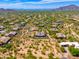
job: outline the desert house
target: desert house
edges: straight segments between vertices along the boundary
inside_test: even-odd
[[[0,34],[5,34],[6,32],[6,30],[0,30]]]
[[[34,27],[36,26],[32,27],[29,29],[32,31],[38,31],[38,27]]]
[[[46,33],[44,32],[36,32],[35,35],[35,37],[46,37]]]
[[[52,27],[54,28],[49,29],[54,32],[58,32],[58,28]]]
[[[5,36],[12,37],[16,35],[18,33],[14,31],[13,31],[11,32],[10,32],[6,34],[5,35]]]
[[[62,33],[56,33],[57,38],[62,39],[67,38],[65,37],[67,36]]]
[[[2,36],[4,37],[0,37],[0,44],[2,44],[7,43],[10,39],[10,37],[8,37]]]
[[[19,27],[15,27],[11,29],[14,31],[16,31],[20,29]]]
[[[4,29],[5,27],[1,25],[0,26],[0,30]]]

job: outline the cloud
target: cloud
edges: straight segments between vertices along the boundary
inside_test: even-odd
[[[38,5],[27,4],[21,3],[12,3],[8,4],[0,4],[0,8],[13,9],[49,9],[52,8],[48,6]],[[52,6],[52,5],[51,4],[51,6]]]
[[[56,2],[61,2],[72,1],[79,1],[77,0],[42,0],[38,2],[26,2],[24,3],[36,4],[44,4]]]
[[[14,3],[0,3],[0,8],[11,8],[24,9],[46,9],[44,8],[48,9],[56,7],[62,5],[60,4],[54,4],[54,2],[61,2],[74,1],[78,1],[76,0],[42,0],[38,2],[22,2],[21,0],[15,0],[19,2]],[[48,4],[52,3],[51,4],[51,5]],[[8,1],[9,0],[7,0],[7,1]]]
[[[23,4],[23,3],[36,4],[44,4],[56,2],[60,2],[73,1],[79,1],[77,0],[5,0],[3,1],[10,2],[14,2]]]

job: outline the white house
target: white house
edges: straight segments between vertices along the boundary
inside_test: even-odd
[[[70,46],[74,46],[75,48],[79,48],[79,43],[77,42],[61,42],[60,45],[61,46],[65,47]]]
[[[76,43],[75,48],[79,48],[79,44],[77,44]]]

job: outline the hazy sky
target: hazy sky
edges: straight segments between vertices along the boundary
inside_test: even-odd
[[[10,9],[14,8],[17,9],[15,8],[20,9],[49,9],[56,8],[61,6],[70,5],[72,4],[79,5],[79,0],[1,0],[0,3],[0,8],[12,8]]]

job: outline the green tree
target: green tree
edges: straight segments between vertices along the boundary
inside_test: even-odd
[[[69,47],[69,49],[70,53],[74,56],[79,56],[79,49],[73,47]]]

